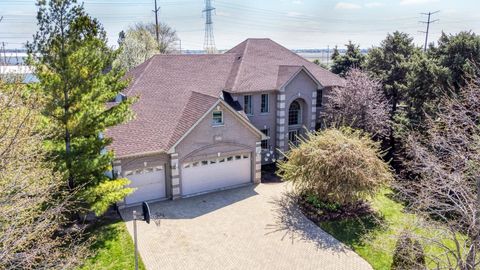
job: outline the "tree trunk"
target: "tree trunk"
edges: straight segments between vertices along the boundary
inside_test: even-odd
[[[477,197],[475,207],[475,227],[472,232],[469,236],[470,238],[471,246],[467,255],[466,260],[465,270],[474,270],[476,262],[477,254],[476,254],[479,249],[480,243],[480,176],[476,176],[476,183]]]

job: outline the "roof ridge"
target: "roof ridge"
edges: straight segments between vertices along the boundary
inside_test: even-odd
[[[194,91],[189,92],[189,93],[187,101],[185,102],[183,107],[179,116],[179,119],[182,119],[186,112],[189,107],[188,105],[189,105],[192,100],[194,92],[196,94],[197,94],[210,98],[215,98],[215,97],[202,93],[195,91]],[[175,130],[177,130],[179,126],[183,124],[181,121],[176,121],[176,123],[175,128],[174,128],[169,136],[167,147],[170,148],[171,146],[172,145],[176,143],[178,139],[175,139]],[[218,96],[217,99],[220,99]]]
[[[296,57],[301,59],[306,62],[310,63],[314,64],[313,63],[289,49],[274,41],[274,40],[270,40],[282,49],[288,51],[288,52]],[[332,72],[320,66],[315,64],[319,68],[325,71],[330,72]],[[340,78],[341,77],[336,74],[332,73],[334,75]],[[308,69],[309,68],[304,65],[306,69]]]
[[[237,75],[236,73],[235,78],[232,87],[231,91],[235,92],[235,90],[233,89],[237,84],[238,76],[240,73],[241,69],[243,65],[244,56],[245,56],[250,42],[249,41],[251,40],[247,39],[243,42],[245,42],[245,47],[242,54],[240,61],[239,68],[238,66]],[[232,67],[233,69],[233,64]]]
[[[130,87],[132,90],[133,91],[129,91],[128,94],[133,94],[134,87],[137,83],[144,75],[146,70],[150,67],[152,60],[154,56],[152,56],[146,61],[148,62],[144,69],[143,70],[140,74],[134,81],[134,82]]]

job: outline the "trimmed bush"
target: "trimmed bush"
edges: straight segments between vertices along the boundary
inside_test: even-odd
[[[372,140],[369,135],[350,128],[332,128],[321,131],[307,134],[299,146],[291,146],[291,150],[285,154],[286,159],[279,162],[279,175],[286,181],[292,182],[295,189],[301,193],[313,195],[327,203],[339,204],[343,205],[357,202],[372,196],[387,183],[393,179],[392,173],[388,165],[381,158],[383,154],[380,150],[380,145]]]

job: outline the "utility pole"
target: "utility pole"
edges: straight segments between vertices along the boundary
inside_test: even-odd
[[[159,36],[159,28],[158,13],[160,9],[161,8],[157,6],[157,0],[155,0],[155,9],[153,11],[155,14],[156,35],[156,39],[158,47],[160,45]]]
[[[329,45],[327,45],[327,67],[329,67],[330,54]]]
[[[210,54],[212,53],[216,53],[216,49],[215,44],[213,32],[212,11],[216,10],[215,9],[211,4],[211,0],[205,0],[205,8],[203,11],[206,15],[205,27],[204,48],[205,52]]]
[[[426,31],[421,31],[419,32],[425,33],[425,38],[424,51],[428,50],[427,49],[428,42],[429,28],[430,24],[435,22],[439,21],[438,19],[434,20],[431,20],[431,15],[435,14],[439,12],[439,9],[438,11],[425,13],[420,13],[423,15],[429,16],[428,17],[427,21],[420,21],[420,23],[422,23],[426,24]]]

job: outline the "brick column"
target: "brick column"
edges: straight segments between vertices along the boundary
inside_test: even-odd
[[[178,153],[172,153],[171,156],[171,160],[170,167],[171,165],[172,187],[172,199],[176,199],[179,198],[181,193],[180,186],[179,166],[180,166],[178,158]]]
[[[255,171],[254,180],[253,182],[257,184],[260,183],[261,183],[261,161],[262,157],[261,150],[261,142],[259,141],[260,142],[256,142],[255,161]]]
[[[312,100],[311,117],[310,130],[313,131],[315,130],[316,122],[317,111],[316,110],[317,94],[317,90],[316,90],[312,92]]]
[[[283,93],[278,94],[277,97],[277,104],[276,127],[276,147],[277,149],[282,151],[286,151],[287,145],[285,137],[286,131],[286,98],[285,93],[281,92]],[[278,158],[281,158],[279,152],[277,151],[276,155],[277,153]]]

